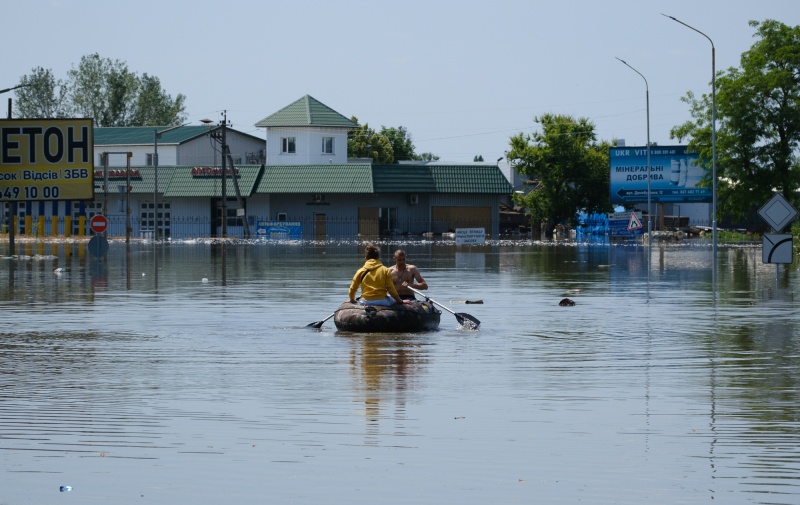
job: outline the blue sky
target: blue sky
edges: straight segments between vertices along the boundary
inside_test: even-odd
[[[471,161],[478,153],[491,162],[504,155],[511,135],[535,130],[534,116],[549,113],[586,117],[595,123],[599,139],[624,138],[628,146],[647,143],[645,84],[641,77],[614,58],[620,57],[643,74],[649,83],[650,139],[664,146],[677,143],[669,139],[670,128],[689,119],[688,107],[679,100],[690,90],[698,95],[711,92],[711,44],[702,36],[660,14],[669,14],[706,33],[715,42],[717,70],[739,65],[740,56],[755,40],[748,20],[775,19],[790,25],[800,25],[800,3],[796,0],[547,1],[529,0],[458,1],[271,1],[142,0],[135,2],[48,0],[5,1],[0,8],[5,25],[0,35],[4,49],[1,88],[13,86],[36,66],[50,68],[59,79],[85,55],[97,52],[103,57],[125,61],[131,71],[158,76],[167,93],[186,95],[190,125],[206,118],[219,120],[224,109],[234,128],[262,137],[266,134],[253,124],[308,93],[342,114],[374,127],[406,126],[411,134],[418,153],[431,152],[448,161]],[[4,108],[12,94],[2,95]]]

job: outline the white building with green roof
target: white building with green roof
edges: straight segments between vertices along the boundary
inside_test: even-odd
[[[500,202],[512,193],[512,187],[496,163],[434,163],[377,165],[365,160],[347,163],[347,134],[356,124],[308,94],[255,124],[266,131],[266,140],[226,127],[226,139],[232,155],[226,161],[227,176],[223,185],[219,126],[184,126],[162,132],[156,141],[154,128],[95,128],[95,197],[92,201],[22,202],[17,207],[17,235],[87,235],[89,218],[102,212],[109,219],[108,236],[126,236],[128,212],[132,237],[187,238],[216,237],[245,238],[261,237],[268,223],[291,223],[304,239],[354,238],[373,239],[382,236],[448,232],[460,227],[484,228],[491,237],[499,233]],[[126,156],[110,155],[107,173],[99,162],[101,152],[132,152],[130,171],[125,169]]]
[[[267,151],[267,164],[282,165],[310,165],[347,163],[347,149],[348,131],[359,126],[352,121],[309,95],[305,95],[301,98],[261,120],[255,126],[266,129]]]

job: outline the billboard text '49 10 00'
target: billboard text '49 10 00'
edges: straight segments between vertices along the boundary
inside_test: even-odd
[[[9,119],[0,121],[0,202],[58,200],[91,200],[94,196],[94,185],[93,126],[92,119]]]

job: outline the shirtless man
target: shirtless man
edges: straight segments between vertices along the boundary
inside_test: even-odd
[[[418,290],[427,290],[428,286],[416,266],[406,263],[406,254],[404,250],[398,249],[394,254],[395,265],[389,268],[392,277],[393,283],[401,299],[406,300],[415,300],[414,292],[410,290],[407,286],[411,287]]]

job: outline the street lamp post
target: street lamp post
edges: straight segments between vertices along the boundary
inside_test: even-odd
[[[14,221],[16,214],[16,209],[17,201],[10,201],[10,215],[6,217],[9,219],[9,254],[13,256],[15,254]],[[21,88],[30,86],[30,84],[20,84],[12,87],[0,90],[0,94],[15,90]],[[8,105],[7,118],[11,120],[12,114],[12,101],[10,97],[8,100]]]
[[[647,197],[648,219],[648,261],[652,250],[652,241],[653,241],[651,225],[652,218],[651,199],[651,161],[650,156],[651,152],[650,141],[650,125],[649,102],[649,86],[647,80],[640,72],[623,60],[617,57],[614,57],[617,59],[640,76],[644,80],[646,88],[646,106],[647,128]]]
[[[716,163],[717,159],[716,148],[716,111],[715,58],[715,47],[713,41],[709,36],[697,29],[671,16],[662,13],[662,15],[698,33],[707,39],[711,45],[712,69],[712,118],[711,122],[712,132],[712,228],[713,254],[713,273],[716,277],[717,263],[717,178]]]
[[[0,90],[0,94],[1,94],[21,88],[32,86],[29,84],[19,84],[19,85],[4,89]],[[8,113],[7,115],[8,119],[11,119],[12,113],[12,102],[10,98],[9,97],[8,104]]]

